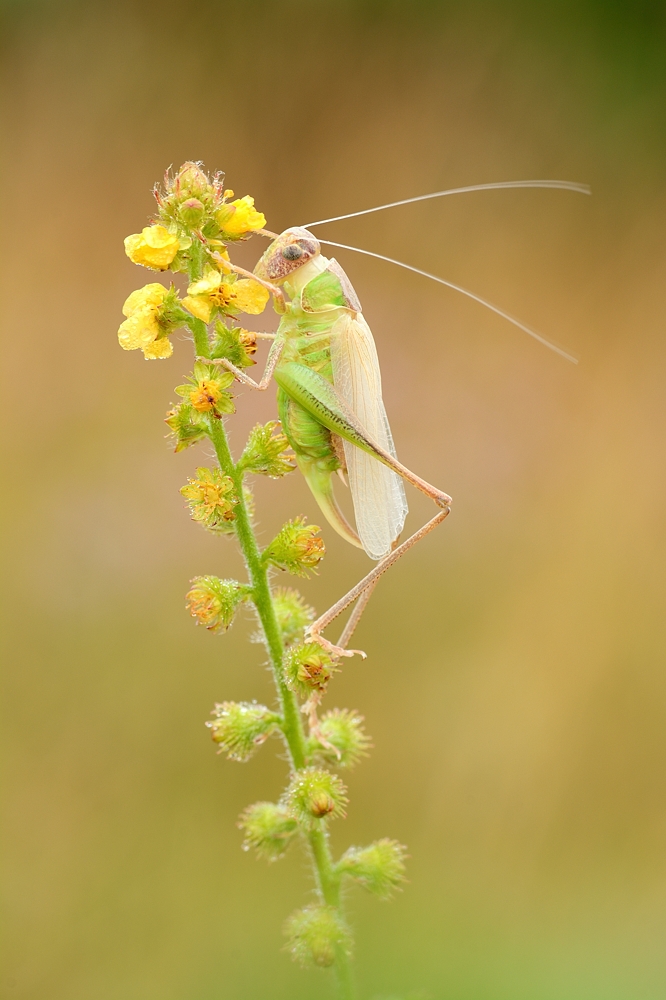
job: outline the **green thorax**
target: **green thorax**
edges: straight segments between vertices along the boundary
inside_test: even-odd
[[[344,313],[357,312],[361,305],[350,296],[351,286],[338,264],[320,255],[293,273],[284,286],[291,298],[278,330],[278,336],[285,336],[286,343],[280,363],[297,361],[320,373],[329,381],[333,381],[330,357],[330,335],[334,324]]]

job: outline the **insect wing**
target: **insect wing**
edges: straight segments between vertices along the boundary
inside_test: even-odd
[[[381,377],[375,344],[368,324],[359,312],[355,317],[346,312],[335,323],[331,331],[331,355],[334,384],[339,394],[357,417],[370,438],[395,457],[395,449],[381,393]],[[388,554],[402,530],[408,509],[402,480],[398,475],[374,457],[349,442],[343,441],[358,534],[368,555],[377,560]]]

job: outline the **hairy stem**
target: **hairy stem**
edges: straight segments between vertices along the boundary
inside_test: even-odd
[[[210,435],[221,470],[233,480],[238,501],[235,507],[235,522],[239,541],[253,590],[253,599],[263,630],[270,657],[282,714],[282,730],[293,769],[298,770],[305,765],[306,745],[301,713],[295,696],[285,684],[282,675],[282,664],[284,648],[269,584],[267,568],[262,560],[243,494],[243,474],[233,461],[222,420],[210,417]],[[318,828],[307,833],[317,886],[322,902],[339,909],[340,905],[339,877],[335,872],[326,829]],[[349,956],[339,948],[335,966],[340,1000],[353,1000],[354,995]]]

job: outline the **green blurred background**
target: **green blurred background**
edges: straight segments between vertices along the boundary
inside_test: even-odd
[[[346,663],[327,703],[361,709],[376,747],[350,778],[351,809],[332,831],[336,849],[390,835],[410,846],[409,885],[390,906],[350,892],[361,997],[460,1000],[654,1000],[666,994],[664,575],[664,266],[666,262],[666,5],[662,2],[361,2],[326,0],[71,3],[5,2],[2,7],[2,255],[6,436],[6,791],[7,922],[2,997],[36,1000],[304,1000],[330,995],[327,974],[301,972],[282,951],[281,922],[311,891],[300,852],[269,868],[241,851],[236,816],[248,802],[279,795],[286,773],[272,743],[245,767],[217,758],[203,723],[215,700],[272,697],[261,648],[248,645],[249,620],[221,638],[196,628],[183,609],[187,582],[197,573],[239,574],[234,544],[205,535],[188,517],[177,489],[208,452],[169,453],[161,419],[191,363],[191,346],[181,338],[171,361],[149,363],[117,347],[121,302],[149,277],[126,260],[121,239],[144,226],[153,206],[149,190],[168,165],[200,158],[240,194],[252,193],[273,230],[449,186],[528,177],[559,177],[591,183],[594,197],[536,190],[474,194],[331,225],[318,233],[406,260],[485,295],[581,357],[576,368],[461,296],[385,264],[340,251],[378,341],[388,407],[402,461],[455,497],[454,513],[440,532],[407,557],[379,586],[356,637],[369,659]],[[301,588],[320,611],[360,577],[369,563],[325,528],[328,556],[321,575]],[[297,475],[256,484],[261,536],[266,541],[288,515],[320,516]],[[229,426],[237,449],[251,423],[275,415],[274,395],[244,395]],[[411,527],[431,515],[429,504],[412,494]],[[254,240],[236,258],[251,266],[262,248]]]

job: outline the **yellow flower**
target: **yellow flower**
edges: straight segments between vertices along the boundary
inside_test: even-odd
[[[239,236],[254,230],[263,229],[266,224],[265,216],[254,208],[254,198],[248,195],[230,203],[229,207],[236,209],[229,218],[224,220],[221,226],[225,233],[235,236]]]
[[[202,467],[197,469],[197,479],[189,479],[187,484],[181,488],[180,493],[186,498],[193,519],[202,523],[207,527],[214,530],[221,522],[234,520],[234,506],[237,502],[233,480],[218,469],[210,469]]]
[[[152,283],[131,293],[123,305],[123,313],[127,318],[118,329],[118,337],[121,347],[126,350],[142,349],[145,359],[167,358],[173,353],[173,347],[167,337],[161,336],[163,332],[159,323],[160,308],[170,291],[159,283]]]
[[[127,256],[135,263],[156,270],[164,270],[168,268],[180,249],[180,243],[178,237],[169,232],[163,225],[153,225],[144,228],[140,234],[134,234],[127,237],[124,242]]]
[[[230,286],[232,294],[230,304],[241,312],[257,315],[263,311],[268,301],[270,294],[266,288],[252,279],[240,279]]]
[[[196,411],[202,413],[216,410],[216,405],[222,396],[224,391],[221,384],[218,380],[207,380],[205,379],[198,382],[197,386],[193,387],[189,393],[189,399],[191,404]]]
[[[168,289],[160,283],[154,282],[132,292],[126,300],[122,308],[123,315],[129,317],[136,312],[147,307],[158,307],[161,305],[168,294]]]
[[[244,312],[257,315],[262,312],[269,298],[269,293],[262,285],[251,279],[241,279],[234,282],[225,282],[221,273],[207,264],[202,279],[191,284],[188,288],[188,295],[182,300],[182,304],[190,313],[204,322],[209,323],[216,308],[224,312]]]
[[[143,350],[145,360],[160,359],[164,359],[170,357],[173,353],[173,346],[171,342],[166,336],[155,341]]]

